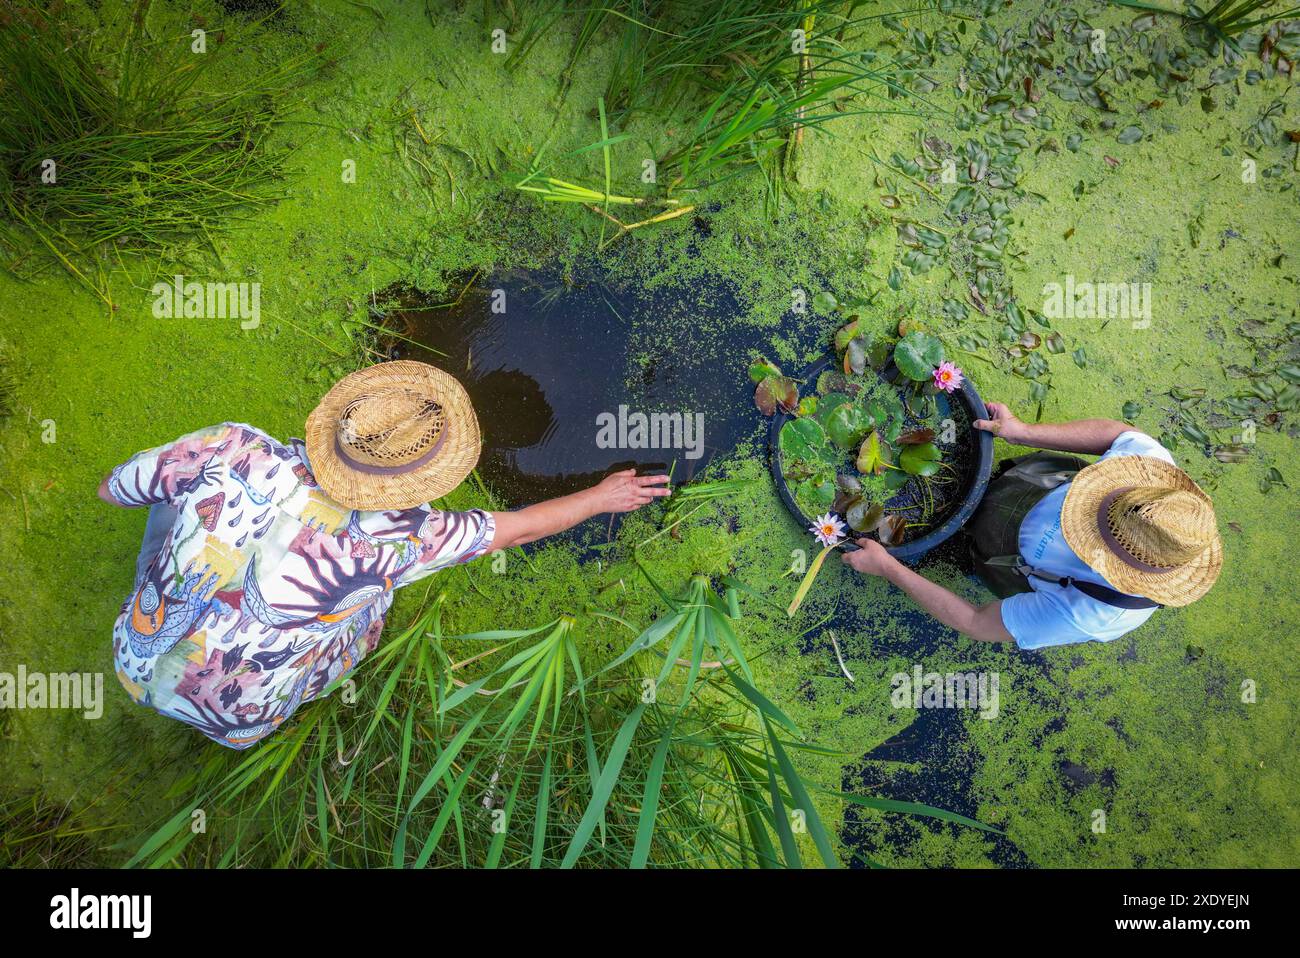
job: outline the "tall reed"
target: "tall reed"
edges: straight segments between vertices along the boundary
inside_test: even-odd
[[[818,814],[813,788],[799,775],[791,755],[816,746],[755,686],[736,632],[737,593],[719,596],[702,576],[675,597],[652,581],[669,610],[643,631],[596,609],[528,628],[445,635],[442,597],[358,667],[356,702],[339,693],[307,706],[275,738],[245,753],[214,752],[179,788],[177,813],[134,846],[130,865],[489,867],[776,867],[800,864],[809,844],[822,865],[838,865],[838,844]],[[638,633],[621,654],[592,669],[581,633],[602,616]]]
[[[323,61],[324,50],[309,50],[264,70],[244,70],[236,80],[223,73],[223,48],[233,47],[233,37],[208,36],[206,53],[194,53],[190,34],[153,39],[146,27],[150,0],[137,0],[132,17],[119,27],[89,32],[30,3],[0,0],[0,70],[5,94],[0,100],[0,245],[11,271],[26,275],[54,262],[111,304],[106,273],[122,263],[122,252],[141,254],[156,267],[191,243],[212,244],[212,233],[282,195],[276,185],[289,151],[268,143],[286,94],[300,78]]]

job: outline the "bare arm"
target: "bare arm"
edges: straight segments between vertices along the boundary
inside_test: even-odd
[[[101,481],[98,487],[98,495],[101,500],[111,505],[121,505],[117,501],[111,494],[109,490],[109,483],[112,476],[110,471]]]
[[[668,476],[664,475],[637,477],[634,470],[630,469],[609,475],[597,485],[576,493],[532,505],[516,511],[493,513],[495,535],[489,553],[514,547],[567,530],[596,515],[608,512],[629,512],[649,503],[655,498],[669,495]]]
[[[1059,423],[1024,423],[1012,414],[1005,404],[991,402],[986,405],[992,418],[988,420],[976,420],[974,426],[1015,444],[1066,452],[1100,455],[1105,453],[1119,435],[1134,428],[1124,422],[1107,419],[1088,419]]]
[[[858,539],[859,551],[842,554],[842,561],[861,573],[881,576],[905,592],[926,611],[944,624],[978,641],[993,642],[1014,641],[1003,624],[1000,612],[1001,600],[977,606],[921,576],[897,560],[877,540]]]

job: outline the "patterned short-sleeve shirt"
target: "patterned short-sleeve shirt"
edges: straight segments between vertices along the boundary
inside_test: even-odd
[[[137,455],[114,470],[107,486],[112,497],[123,506],[159,506],[164,526],[151,521],[132,594],[124,604],[113,631],[117,676],[134,700],[187,723],[223,745],[244,749],[272,732],[302,704],[351,671],[376,645],[395,590],[438,570],[480,556],[490,548],[494,534],[493,517],[484,511],[444,512],[422,505],[405,510],[361,511],[341,507],[317,486],[300,439],[283,444],[251,426],[226,422]]]

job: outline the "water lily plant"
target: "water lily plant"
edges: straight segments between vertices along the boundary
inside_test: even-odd
[[[817,541],[824,547],[808,569],[787,611],[789,618],[794,616],[808,593],[812,584],[830,552],[845,541],[845,524],[832,513],[828,512],[816,519],[810,529]]]
[[[755,403],[765,415],[788,415],[778,434],[781,473],[802,516],[817,516],[810,530],[823,550],[810,567],[788,611],[794,615],[830,551],[854,535],[875,535],[886,547],[901,545],[908,530],[924,527],[943,510],[942,490],[957,478],[957,470],[946,462],[930,419],[938,411],[937,396],[954,394],[965,383],[961,368],[946,358],[943,341],[913,320],[903,320],[895,330],[873,334],[860,316],[851,315],[832,337],[838,362],[805,386],[807,394],[800,396],[800,386],[765,357],[752,359],[748,374],[756,386]]]

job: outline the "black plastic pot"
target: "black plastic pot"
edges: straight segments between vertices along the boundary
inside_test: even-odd
[[[960,505],[943,524],[919,538],[888,549],[890,553],[901,561],[914,562],[957,532],[971,517],[987,489],[993,466],[993,436],[988,432],[973,430],[978,439],[978,449],[973,468],[965,478],[966,486]],[[769,450],[770,468],[779,496],[793,516],[805,527],[811,527],[814,518],[804,514],[797,504],[783,474],[779,437],[782,426],[793,416],[779,412],[773,416],[769,431]],[[958,402],[965,407],[971,421],[988,418],[987,408],[970,381],[966,378],[961,388],[950,395],[950,401]],[[835,357],[827,356],[804,369],[798,377],[803,383],[813,383],[831,364]],[[847,550],[857,549],[856,545],[849,543],[843,547]],[[892,381],[892,377],[883,373],[883,378]]]

